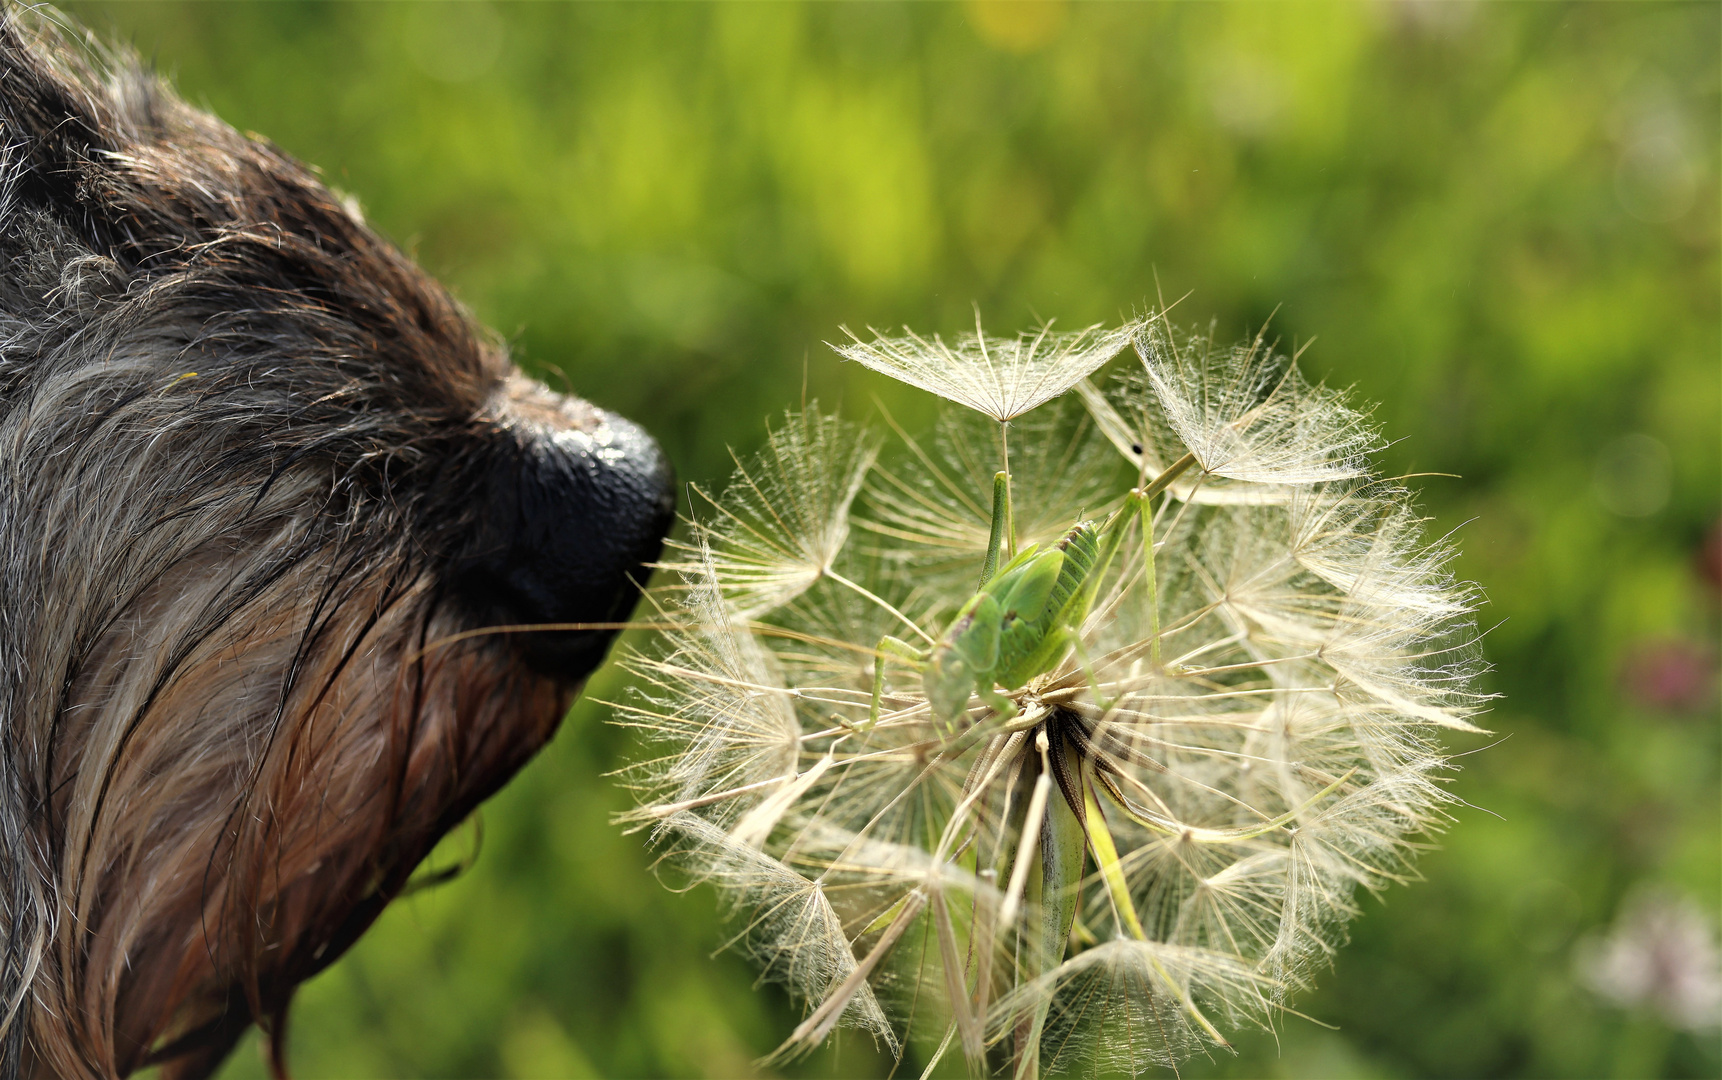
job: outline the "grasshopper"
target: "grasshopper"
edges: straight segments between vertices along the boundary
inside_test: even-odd
[[[1132,490],[1121,507],[1103,524],[1079,521],[1058,542],[1043,550],[1031,543],[1001,568],[997,567],[1011,518],[1008,473],[995,474],[990,536],[978,591],[961,607],[940,638],[924,651],[888,634],[879,641],[867,730],[878,723],[884,689],[886,657],[893,657],[920,671],[926,696],[934,716],[949,732],[966,713],[971,695],[976,695],[1005,723],[1019,712],[1016,702],[1006,695],[1056,667],[1077,642],[1077,634],[1120,543],[1132,513],[1140,516],[1152,574],[1150,500],[1195,460],[1188,455],[1149,484]]]

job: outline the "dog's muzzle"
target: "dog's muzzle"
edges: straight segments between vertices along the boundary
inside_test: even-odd
[[[454,590],[481,626],[616,623],[631,613],[675,514],[674,471],[655,441],[633,422],[573,399],[562,399],[558,417],[573,417],[571,427],[529,421],[514,427],[477,499],[475,539],[469,554],[455,564]],[[601,662],[615,629],[512,630],[505,635],[535,671],[571,683],[581,679]]]

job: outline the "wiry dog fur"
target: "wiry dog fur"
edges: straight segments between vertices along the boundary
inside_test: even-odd
[[[606,634],[452,636],[495,624],[615,619],[631,603],[627,577],[653,556],[670,513],[668,473],[651,442],[622,421],[521,378],[497,342],[299,163],[183,104],[136,64],[10,8],[0,18],[0,1027],[0,1074],[110,1077],[159,1061],[169,1076],[207,1075],[253,1021],[270,1037],[279,1071],[284,1020],[295,986],[336,959],[398,893],[435,841],[496,789],[550,736],[582,677],[601,657]]]

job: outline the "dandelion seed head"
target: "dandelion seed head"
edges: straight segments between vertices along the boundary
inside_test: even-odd
[[[1117,331],[998,339],[879,339],[841,352],[960,404],[929,436],[899,432],[887,451],[876,435],[817,412],[790,415],[712,500],[656,603],[672,628],[628,662],[640,685],[617,715],[644,733],[642,757],[625,773],[641,803],[626,820],[651,827],[669,865],[725,894],[740,926],[734,943],[808,1007],[778,1056],[804,1052],[842,1025],[862,1028],[893,1050],[909,1037],[951,1044],[980,1070],[1136,1072],[1225,1044],[1227,1030],[1271,1024],[1341,945],[1360,893],[1408,880],[1428,834],[1447,824],[1442,737],[1477,730],[1475,590],[1450,576],[1451,541],[1429,542],[1406,490],[1369,474],[1378,435],[1339,394],[1307,382],[1260,341],[1223,349],[1150,317]],[[994,574],[1047,566],[1045,601],[1023,613],[979,604],[1004,450],[996,426],[1070,390],[1071,396],[1011,426],[1010,512]],[[1097,386],[1086,379],[1128,340],[1138,366]],[[1001,686],[1006,651],[1035,658]]]

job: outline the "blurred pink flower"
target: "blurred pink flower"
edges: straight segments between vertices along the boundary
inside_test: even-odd
[[[1578,974],[1582,982],[1604,999],[1623,1007],[1647,1008],[1660,1014],[1672,1026],[1700,1033],[1722,1028],[1722,958],[1711,921],[1692,899],[1665,889],[1641,888],[1628,897],[1610,934],[1580,942],[1576,956]]]
[[[1698,712],[1715,703],[1715,659],[1713,652],[1695,643],[1677,640],[1643,642],[1630,650],[1622,667],[1621,680],[1623,690],[1633,700],[1657,709],[1672,712]]]

